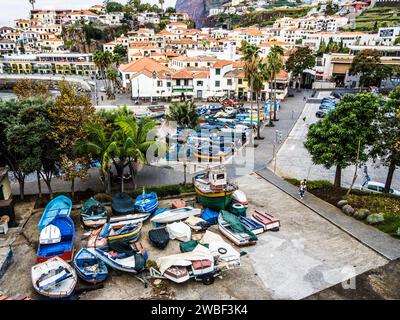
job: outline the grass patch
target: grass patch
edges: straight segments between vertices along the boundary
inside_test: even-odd
[[[392,195],[378,194],[372,194],[361,190],[353,189],[350,195],[346,196],[347,190],[346,188],[336,188],[331,182],[324,180],[311,181],[311,180],[307,182],[307,188],[310,193],[335,206],[336,206],[338,201],[345,199],[355,210],[362,209],[367,209],[372,213],[383,213],[385,220],[381,223],[373,226],[375,227],[383,232],[400,239],[400,235],[396,233],[400,226],[400,198]],[[292,178],[285,178],[286,181],[295,186],[300,187],[300,180]]]
[[[145,189],[146,193],[155,192],[158,196],[159,197],[176,196],[185,193],[190,193],[195,192],[194,186],[192,185],[188,185],[184,186],[179,184],[175,185],[153,186],[147,187],[146,185]],[[134,190],[127,191],[131,196],[135,198],[143,192],[143,187],[140,187]]]

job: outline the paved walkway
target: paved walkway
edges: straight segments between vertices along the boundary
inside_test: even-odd
[[[339,209],[311,194],[307,193],[304,200],[300,200],[298,194],[298,188],[290,184],[267,169],[260,170],[256,173],[304,205],[359,241],[381,255],[390,260],[394,260],[400,258],[400,244],[399,240],[395,239],[373,227],[367,225],[351,217],[345,215]]]

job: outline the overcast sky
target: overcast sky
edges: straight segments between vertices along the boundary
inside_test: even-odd
[[[27,18],[29,15],[29,11],[31,7],[29,0],[0,0],[0,26],[13,24],[14,19],[21,18]],[[35,8],[40,9],[60,8],[64,9],[78,9],[87,8],[95,4],[100,4],[104,1],[100,0],[36,0]],[[164,6],[166,7],[175,5],[176,0],[166,0]],[[158,0],[142,0],[143,3],[158,3]],[[126,0],[120,0],[117,2],[126,3]]]

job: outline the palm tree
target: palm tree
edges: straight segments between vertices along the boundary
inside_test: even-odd
[[[187,183],[187,145],[186,141],[187,137],[187,129],[193,129],[197,126],[201,119],[196,112],[196,108],[195,104],[191,101],[186,101],[184,102],[177,102],[170,106],[169,111],[167,118],[168,121],[175,121],[179,127],[183,127],[183,147],[184,145],[183,153],[184,181],[184,185],[188,184]]]
[[[86,131],[88,134],[87,138],[78,142],[74,147],[76,154],[89,154],[95,159],[100,161],[100,171],[105,187],[106,192],[111,192],[110,177],[111,167],[113,164],[117,172],[117,176],[121,179],[121,191],[124,192],[124,171],[127,166],[130,170],[135,188],[135,179],[139,163],[146,163],[146,152],[150,147],[157,148],[154,150],[165,150],[165,144],[159,142],[154,140],[147,141],[148,133],[153,129],[155,125],[153,121],[149,119],[143,119],[138,123],[133,117],[127,117],[123,115],[115,120],[115,125],[117,129],[109,136],[105,127],[96,123],[87,126]]]
[[[87,135],[86,139],[78,141],[74,148],[74,152],[79,155],[85,155],[90,154],[91,158],[100,162],[100,176],[105,188],[105,192],[109,194],[111,193],[111,185],[110,174],[112,159],[112,150],[110,142],[110,137],[105,127],[96,123],[91,123],[86,126],[85,130]]]
[[[247,80],[249,84],[250,97],[251,121],[252,124],[253,120],[253,99],[254,85],[254,81],[258,73],[261,60],[259,56],[255,55],[256,56],[252,56],[249,60],[245,61],[244,69],[245,77]]]
[[[35,6],[36,0],[29,0],[29,2],[32,6],[32,10],[35,10]]]
[[[107,51],[101,52],[103,51],[97,50],[96,50],[93,55],[93,61],[98,69],[103,79],[105,88],[107,92],[110,92],[110,87],[107,75],[107,73],[110,68],[115,61],[118,61],[118,57],[116,58],[111,52]]]
[[[258,117],[257,126],[257,139],[261,139],[260,130],[261,126],[260,117],[260,109],[259,100],[261,92],[262,91],[264,87],[265,81],[269,81],[271,74],[267,64],[264,63],[260,61],[258,68],[258,72],[255,74],[253,86],[254,91],[258,94],[256,95],[257,107],[257,119]]]
[[[163,15],[164,11],[163,7],[165,2],[166,1],[162,0],[157,1],[159,2],[162,13]]]
[[[255,76],[258,71],[259,65],[261,61],[259,54],[261,50],[258,46],[251,44],[245,41],[242,41],[240,50],[243,54],[242,60],[245,61],[244,69],[245,77],[250,85],[249,89],[250,93],[250,97],[251,119],[251,124],[253,120],[253,85]]]
[[[280,71],[284,69],[284,64],[282,60],[282,58],[284,54],[284,50],[281,46],[274,45],[271,49],[270,53],[268,55],[268,67],[271,73],[271,77],[273,84],[273,89],[274,117],[274,121],[277,121],[276,116],[276,91],[277,87],[276,82],[276,78]],[[271,102],[270,100],[270,104],[271,106]]]

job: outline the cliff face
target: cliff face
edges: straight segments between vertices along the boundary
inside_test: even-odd
[[[227,0],[177,0],[176,5],[176,12],[185,12],[189,14],[192,19],[196,22],[196,27],[202,27],[204,24],[204,22],[207,17],[209,13],[210,8],[215,8],[223,5],[229,1]]]

